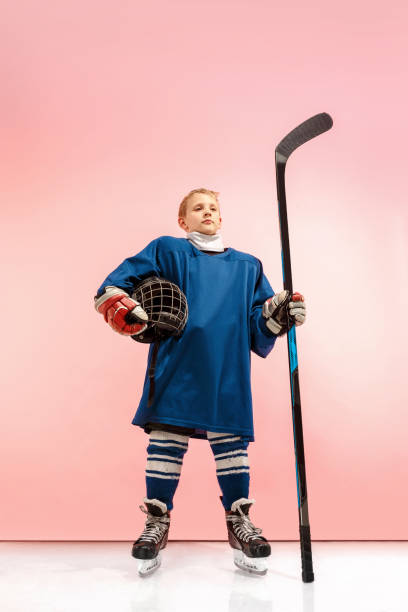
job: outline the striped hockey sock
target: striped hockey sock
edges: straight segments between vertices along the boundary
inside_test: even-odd
[[[248,498],[249,494],[249,482],[250,478],[249,465],[247,451],[248,441],[240,436],[236,436],[232,434],[213,432],[208,431],[207,434],[216,463],[216,474],[221,490],[223,494],[222,501],[225,510],[230,510],[232,503],[241,498]]]
[[[146,481],[147,498],[152,499],[156,499],[165,502],[169,511],[173,509],[173,499],[179,480],[184,455],[188,448],[188,436],[156,430],[150,432],[149,444],[147,448]]]

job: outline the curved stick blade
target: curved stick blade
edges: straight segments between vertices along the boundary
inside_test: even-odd
[[[325,113],[320,113],[306,120],[295,128],[286,136],[280,141],[275,150],[277,155],[282,156],[286,161],[292,152],[300,146],[308,141],[330,129],[333,124],[333,120],[329,114]]]

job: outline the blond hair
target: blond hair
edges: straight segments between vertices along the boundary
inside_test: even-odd
[[[219,192],[214,191],[203,188],[198,189],[193,189],[185,196],[180,204],[179,208],[178,217],[185,217],[187,213],[187,205],[190,198],[193,194],[197,193],[201,193],[209,195],[214,198],[217,203],[219,209],[219,202],[218,200]]]

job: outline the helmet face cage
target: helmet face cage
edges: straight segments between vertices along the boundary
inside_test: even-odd
[[[186,298],[184,294],[177,285],[165,279],[157,277],[149,277],[141,282],[135,289],[132,298],[138,301],[149,317],[149,328],[143,333],[139,335],[131,336],[136,340],[147,342],[152,342],[158,339],[170,336],[180,336],[186,324],[188,316],[188,307]]]

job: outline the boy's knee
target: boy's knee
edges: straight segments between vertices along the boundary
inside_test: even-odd
[[[147,448],[148,453],[154,452],[167,453],[178,457],[182,457],[188,449],[189,436],[161,430],[151,430],[149,437],[149,444]]]

